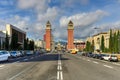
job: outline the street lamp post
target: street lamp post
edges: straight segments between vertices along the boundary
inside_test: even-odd
[[[100,33],[100,31],[99,31],[102,28],[94,27],[95,30],[98,30],[97,32]],[[99,50],[101,51],[101,48],[100,48],[100,41],[99,41]],[[100,40],[100,39],[99,39]]]

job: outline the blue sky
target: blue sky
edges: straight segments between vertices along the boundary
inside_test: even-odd
[[[0,0],[0,28],[1,30],[5,30],[5,24],[8,23],[9,23],[16,26],[21,29],[26,31],[28,33],[28,37],[34,39],[42,39],[45,32],[45,26],[47,21],[49,20],[51,23],[54,30],[53,33],[52,31],[55,40],[66,40],[67,38],[67,25],[70,19],[71,20],[72,20],[74,24],[75,29],[74,32],[74,37],[78,39],[84,39],[89,36],[95,34],[96,32],[94,29],[94,27],[99,27],[100,29],[100,31],[107,31],[111,28],[120,28],[120,0]],[[25,30],[25,28],[30,28],[27,30]]]

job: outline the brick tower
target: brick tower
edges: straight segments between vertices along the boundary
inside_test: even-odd
[[[49,21],[48,21],[46,25],[46,32],[45,36],[46,40],[45,38],[46,46],[46,50],[49,51],[51,50],[51,25]]]
[[[68,32],[68,38],[67,49],[70,50],[75,48],[74,43],[74,29],[73,22],[71,21],[69,21],[68,26],[68,30],[67,28]]]

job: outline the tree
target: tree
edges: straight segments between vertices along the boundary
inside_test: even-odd
[[[86,45],[85,51],[89,52],[93,52],[94,50],[94,44],[92,44],[88,41],[87,40]]]
[[[30,40],[29,44],[29,48],[30,50],[34,50],[34,41]]]
[[[24,50],[27,50],[28,46],[28,44],[27,39],[24,39]]]
[[[113,41],[113,37],[112,30],[110,30],[110,34],[109,43],[109,51],[112,52],[113,52],[113,47],[114,49],[113,44],[114,44]]]
[[[11,45],[11,49],[13,50],[17,50],[18,46],[18,36],[15,32],[13,35],[12,33]]]
[[[104,36],[102,34],[101,43],[101,49],[103,53],[105,51],[104,40]]]
[[[5,42],[3,41],[2,45],[2,49],[5,49]]]
[[[119,52],[119,47],[120,43],[119,45],[120,41],[120,34],[118,30],[117,35],[117,40],[116,44],[117,48],[117,52]]]
[[[27,37],[27,48],[26,46],[27,50],[29,50],[30,46],[29,48],[29,39]]]
[[[9,38],[8,33],[6,33],[5,44],[5,49],[8,50],[9,50]]]
[[[117,46],[116,44],[117,48],[117,52],[120,52],[120,32],[118,30],[117,35]]]
[[[115,32],[113,38],[114,41],[112,42],[114,42],[113,47],[114,47],[113,50],[116,54],[117,51],[117,46],[118,48],[117,43],[118,39],[117,41],[117,36]]]

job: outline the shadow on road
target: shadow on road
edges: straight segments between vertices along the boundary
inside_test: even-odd
[[[57,61],[59,56],[59,54],[54,54],[56,53],[52,54],[44,54],[36,55],[32,55],[24,57],[18,58],[20,59],[16,58],[12,59],[12,60],[0,62],[0,64],[8,64],[13,63],[18,61],[21,62],[36,62],[49,61]],[[62,57],[63,54],[60,54],[61,61],[62,60],[70,60],[67,58]]]

